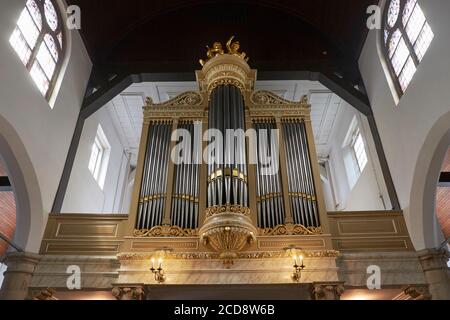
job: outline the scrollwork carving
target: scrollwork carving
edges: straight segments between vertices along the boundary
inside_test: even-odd
[[[234,213],[241,214],[245,216],[250,216],[250,209],[246,207],[239,205],[226,204],[226,205],[210,207],[206,209],[206,217],[209,217],[223,213]]]
[[[138,229],[134,231],[133,235],[136,237],[143,237],[141,238],[148,237],[190,237],[198,235],[198,229],[183,229],[177,226],[156,226],[150,229]]]
[[[279,225],[273,228],[269,228],[261,229],[260,230],[259,234],[263,236],[271,236],[294,235],[320,235],[323,233],[321,227],[306,227],[302,225],[289,223],[284,225]]]

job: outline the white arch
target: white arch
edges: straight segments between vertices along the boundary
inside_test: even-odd
[[[409,210],[410,232],[417,250],[419,250],[438,247],[444,240],[443,234],[436,215],[436,195],[437,185],[443,161],[450,144],[450,111],[439,118],[430,131],[420,151],[418,159],[415,167],[411,191],[410,206]]]
[[[44,213],[40,190],[36,174],[33,166],[25,148],[18,134],[8,121],[0,115],[0,153],[7,170],[16,199],[16,207],[17,225],[13,240],[16,244],[26,251],[38,253],[46,220]]]

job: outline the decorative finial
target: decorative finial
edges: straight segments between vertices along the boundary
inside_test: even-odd
[[[145,104],[146,102],[146,106],[150,106],[153,105],[153,101],[151,97],[146,97]]]
[[[233,55],[238,57],[246,61],[250,59],[247,57],[245,52],[239,52],[240,48],[240,43],[237,41],[232,42],[235,37],[236,36],[232,36],[228,41],[226,44],[227,52],[226,54]],[[206,60],[200,59],[199,61],[201,65],[202,66],[203,66],[210,60],[219,55],[224,55],[225,53],[221,42],[214,42],[214,43],[211,49],[209,46],[205,46],[207,47],[207,58]]]
[[[303,95],[300,101],[300,104],[304,106],[309,106],[309,100],[307,95]]]

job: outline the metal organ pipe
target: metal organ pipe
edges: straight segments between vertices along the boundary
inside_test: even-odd
[[[275,143],[279,143],[274,139],[272,130],[276,128],[274,121],[262,121],[254,122],[254,128],[257,132],[257,152],[258,158],[256,170],[257,174],[256,182],[257,184],[257,196],[258,224],[260,228],[270,228],[284,223],[284,210],[283,197],[281,185],[281,179],[279,171],[267,172],[267,167],[263,175],[263,163],[266,167],[268,163],[268,157],[272,157],[272,161],[277,156]]]
[[[185,229],[194,229],[198,227],[198,185],[200,169],[199,168],[200,150],[195,148],[195,139],[201,138],[195,135],[194,123],[191,121],[184,121],[179,124],[178,128],[183,129],[188,131],[191,137],[189,155],[187,158],[187,163],[176,164],[174,168],[175,172],[174,177],[174,193],[172,199],[172,224]]]
[[[165,191],[167,187],[168,161],[169,157],[170,135],[171,123],[156,122],[151,124],[149,131],[148,139],[144,164],[143,176],[141,185],[140,198],[138,209],[138,218],[136,222],[136,228],[141,229],[149,229],[161,223],[162,221],[164,209],[164,201]]]
[[[286,157],[288,176],[288,183],[290,202],[292,206],[293,217],[296,224],[301,224],[307,227],[318,227],[320,223],[318,213],[317,202],[309,152],[306,130],[304,121],[295,121],[284,121],[283,126],[285,141]]]
[[[238,130],[244,130],[245,126],[244,109],[244,104],[243,97],[239,89],[232,85],[222,85],[214,89],[211,95],[209,111],[209,129],[215,129],[219,130],[224,138],[223,146],[216,148],[216,158],[222,159],[221,163],[213,163],[208,166],[208,207],[223,205],[226,204],[248,206],[247,174],[245,150],[245,137],[240,135],[227,137],[227,129]],[[234,139],[234,148],[230,147],[232,142],[228,139]]]

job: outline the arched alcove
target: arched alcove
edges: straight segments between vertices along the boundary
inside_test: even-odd
[[[407,217],[411,237],[417,250],[431,248],[435,248],[441,245],[444,240],[444,237],[436,215],[436,188],[439,178],[443,161],[450,145],[450,111],[442,116],[433,126],[428,135],[421,149],[418,160],[416,164],[411,193],[410,207],[405,210]]]
[[[0,116],[0,148],[2,159],[7,169],[8,175],[16,200],[16,230],[14,234],[13,242],[22,249],[29,252],[38,252],[46,220],[42,203],[40,190],[36,175],[31,161],[28,156],[26,149],[16,131],[7,120]]]

